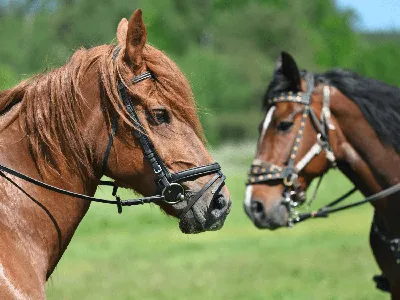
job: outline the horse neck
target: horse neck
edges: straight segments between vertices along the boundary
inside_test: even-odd
[[[13,233],[8,241],[3,241],[25,258],[24,261],[34,265],[39,277],[48,278],[51,274],[69,243],[76,229],[89,207],[89,202],[57,194],[18,179],[13,178],[23,190],[32,196],[35,200],[30,199],[14,186],[6,183],[0,186],[0,205],[2,206],[0,231],[4,231],[9,235],[11,227]],[[23,128],[24,116],[18,114],[19,103],[3,117],[6,123],[8,117],[15,120],[1,131],[0,138],[0,143],[8,147],[0,147],[0,162],[25,174],[53,185],[79,193],[84,193],[90,195],[94,195],[101,174],[97,174],[94,178],[82,180],[64,164],[59,165],[59,176],[40,173],[37,167],[37,161],[32,157],[28,140]],[[86,135],[85,139],[94,156],[93,161],[98,162],[107,142],[107,131],[103,115],[100,106],[100,94],[98,86],[96,70],[92,70],[83,80],[83,95],[87,103],[83,111],[83,118],[85,122],[82,126],[82,134]],[[95,170],[100,168],[97,166],[92,166]]]
[[[331,102],[331,111],[338,124],[338,129],[343,135],[344,141],[340,143],[340,149],[344,163],[338,165],[342,171],[356,186],[365,195],[376,193],[388,187],[398,183],[398,167],[400,164],[400,158],[393,148],[383,144],[365,118],[356,104],[336,90]],[[398,213],[400,210],[400,201],[386,201],[390,198],[376,203],[374,205],[378,213],[387,214]]]

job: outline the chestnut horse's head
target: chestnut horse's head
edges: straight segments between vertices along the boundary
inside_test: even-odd
[[[247,186],[245,204],[245,210],[247,214],[258,228],[275,229],[279,227],[292,225],[296,220],[295,207],[305,202],[306,198],[305,191],[314,177],[320,176],[336,162],[332,147],[335,137],[334,132],[335,127],[330,116],[329,104],[330,94],[329,87],[322,84],[314,85],[314,75],[305,72],[302,77],[294,60],[289,54],[282,52],[278,60],[273,79],[269,86],[265,96],[264,105],[266,112],[265,118],[260,125],[260,135],[255,158],[252,165]]]
[[[205,146],[205,141],[189,83],[183,74],[171,59],[164,53],[145,43],[147,36],[141,11],[137,10],[129,20],[123,19],[117,28],[118,46],[109,54],[112,58],[109,64],[114,67],[101,71],[110,110],[117,111],[119,120],[112,148],[106,163],[104,174],[116,180],[117,185],[131,188],[145,196],[164,193],[166,186],[176,181],[177,185],[167,192],[175,193],[176,201],[163,202],[159,203],[162,209],[169,214],[180,218],[180,229],[186,233],[195,233],[207,230],[216,230],[222,227],[231,205],[229,193],[223,182],[223,175],[214,167],[213,171],[206,170],[214,162]],[[133,119],[126,102],[130,103],[138,120]],[[115,117],[111,112],[105,115],[111,124]],[[106,74],[114,69],[114,76]],[[174,180],[175,175],[180,175],[180,180]],[[153,153],[147,153],[146,146]],[[167,176],[160,178],[160,172]],[[103,79],[110,76],[112,80]],[[183,174],[178,172],[190,170]]]

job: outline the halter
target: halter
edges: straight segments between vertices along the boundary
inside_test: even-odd
[[[153,144],[146,133],[145,129],[139,119],[126,87],[120,78],[117,79],[118,93],[128,114],[130,121],[137,126],[133,128],[133,135],[139,142],[145,157],[150,164],[157,178],[155,181],[157,189],[155,195],[136,199],[125,200],[121,200],[117,193],[118,186],[114,182],[108,181],[100,181],[100,185],[114,186],[112,194],[117,200],[111,200],[96,198],[62,189],[45,183],[28,176],[4,165],[0,164],[0,175],[21,190],[23,189],[4,173],[8,173],[36,185],[55,192],[61,194],[93,202],[97,202],[111,204],[116,204],[118,208],[118,213],[122,213],[122,207],[164,201],[170,204],[174,204],[185,200],[185,191],[181,183],[185,181],[192,181],[200,177],[212,174],[215,174],[203,187],[200,191],[190,197],[186,206],[179,216],[181,219],[205,193],[215,184],[211,192],[215,197],[223,187],[225,178],[218,163],[213,163],[206,165],[196,167],[174,173],[170,173],[167,167],[158,154]],[[116,113],[111,124],[111,131],[102,164],[102,170],[104,174],[113,143],[114,138],[118,128],[119,117]],[[154,74],[149,71],[147,71],[131,79],[131,84],[137,84],[145,80],[150,79],[155,80]],[[113,54],[113,60],[115,61],[120,51],[120,47],[116,47]]]
[[[329,143],[329,136],[328,131],[335,129],[331,121],[329,105],[330,105],[330,91],[328,85],[323,88],[323,100],[321,118],[319,121],[311,105],[311,97],[314,90],[314,75],[308,72],[305,77],[307,88],[305,93],[301,92],[293,93],[294,92],[283,93],[267,101],[271,106],[283,102],[287,102],[296,103],[304,105],[299,129],[292,148],[290,152],[289,160],[286,166],[280,166],[257,159],[253,161],[248,177],[247,185],[264,183],[274,180],[282,180],[285,187],[282,196],[282,203],[287,206],[289,213],[289,217],[288,226],[292,226],[294,222],[298,219],[298,213],[295,209],[300,203],[292,199],[296,193],[295,189],[299,186],[298,175],[310,161],[323,150],[326,154],[327,159],[335,166],[335,158]],[[317,132],[317,141],[305,155],[302,159],[295,164],[295,162],[300,143],[304,134],[304,129],[308,115],[313,125]]]

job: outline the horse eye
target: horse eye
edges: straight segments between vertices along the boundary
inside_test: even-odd
[[[153,119],[157,125],[159,125],[165,123],[170,123],[170,117],[168,111],[165,109],[154,109],[152,112]]]
[[[289,130],[293,125],[293,122],[287,122],[284,121],[280,122],[277,126],[277,130],[280,131],[284,132]]]

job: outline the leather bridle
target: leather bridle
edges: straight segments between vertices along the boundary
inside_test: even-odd
[[[396,184],[377,193],[355,202],[339,206],[336,206],[358,190],[355,186],[341,196],[322,207],[317,210],[301,213],[295,209],[301,204],[294,199],[297,194],[297,187],[299,187],[298,176],[305,166],[310,163],[315,156],[324,151],[327,159],[334,168],[336,165],[336,160],[329,141],[329,130],[336,130],[331,120],[330,101],[330,87],[326,84],[323,89],[323,98],[321,116],[319,120],[311,105],[311,97],[314,90],[314,75],[308,71],[305,76],[307,87],[306,93],[300,92],[294,93],[290,92],[282,94],[269,100],[270,106],[282,102],[290,102],[305,105],[301,119],[300,126],[294,144],[292,148],[287,166],[280,166],[257,159],[253,161],[247,180],[246,185],[261,184],[275,180],[283,180],[284,188],[281,201],[288,208],[288,224],[289,228],[295,224],[311,218],[327,217],[331,214],[345,210],[365,204],[374,202],[400,192],[400,183]],[[301,140],[304,134],[305,123],[308,115],[317,134],[317,141],[305,155],[295,165],[295,161]],[[319,179],[312,197],[309,204],[314,200],[323,177],[323,174]],[[400,263],[400,246],[398,260]],[[400,241],[396,238],[396,242]]]
[[[294,209],[300,204],[293,198],[297,194],[296,190],[299,186],[298,175],[312,160],[316,156],[322,151],[325,151],[327,159],[333,164],[335,164],[335,158],[329,143],[329,136],[328,131],[335,129],[331,121],[329,105],[330,103],[330,91],[328,86],[325,86],[323,90],[324,95],[323,100],[321,117],[319,120],[311,105],[311,97],[314,90],[314,75],[308,72],[305,76],[307,90],[305,93],[301,92],[293,93],[294,92],[283,93],[269,100],[268,99],[269,107],[278,103],[285,102],[295,103],[304,105],[299,128],[293,145],[290,154],[288,162],[286,166],[280,166],[257,159],[253,160],[246,185],[260,184],[271,181],[282,180],[284,185],[284,189],[281,202],[287,206],[289,214],[289,221],[288,225],[291,227],[298,217],[298,212]],[[304,156],[304,157],[295,164],[299,146],[303,136],[307,118],[309,116],[317,133],[317,141]]]
[[[149,138],[137,114],[126,87],[122,80],[118,77],[118,93],[128,114],[131,123],[135,125],[133,129],[133,135],[139,142],[145,157],[150,164],[154,173],[157,177],[155,181],[157,189],[154,196],[140,198],[128,200],[121,200],[117,193],[118,186],[114,182],[106,181],[100,181],[100,185],[114,186],[112,195],[115,196],[116,200],[111,200],[96,198],[62,189],[45,183],[28,176],[4,165],[0,164],[0,175],[16,186],[21,189],[14,181],[4,173],[8,173],[36,185],[54,192],[89,201],[111,204],[116,204],[118,208],[118,212],[122,213],[122,207],[164,201],[170,204],[174,204],[185,200],[189,201],[179,216],[182,218],[205,193],[214,185],[215,185],[211,192],[214,198],[223,187],[225,178],[218,163],[213,163],[206,165],[200,166],[177,172],[171,173],[163,161],[158,154],[153,144]],[[186,200],[185,190],[181,182],[192,181],[203,176],[215,174],[203,187],[203,188]],[[115,115],[111,123],[111,130],[101,169],[105,171],[113,143],[114,138],[118,128],[118,114]],[[132,84],[137,84],[147,79],[156,80],[154,74],[149,71],[147,71],[131,79]],[[116,47],[113,56],[114,62],[120,51],[120,47]]]

